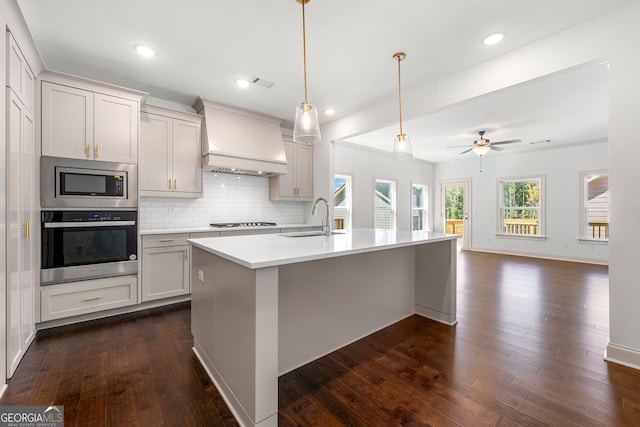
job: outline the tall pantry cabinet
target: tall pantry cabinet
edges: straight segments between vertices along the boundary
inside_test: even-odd
[[[6,120],[6,198],[7,202],[6,217],[7,243],[6,249],[7,261],[7,296],[6,300],[7,350],[6,364],[7,377],[11,377],[35,335],[34,295],[35,271],[35,249],[32,237],[35,216],[34,205],[34,183],[35,169],[34,140],[35,134],[33,114],[34,100],[34,76],[21,51],[11,34],[7,31]]]

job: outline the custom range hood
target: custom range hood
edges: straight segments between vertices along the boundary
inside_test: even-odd
[[[206,171],[262,176],[269,176],[287,173],[287,162],[280,127],[281,120],[273,117],[232,107],[202,98],[198,98],[192,107],[199,113],[204,116],[203,149],[202,167]]]

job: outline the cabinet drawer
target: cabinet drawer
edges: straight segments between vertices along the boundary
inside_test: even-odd
[[[142,236],[142,247],[145,248],[172,246],[187,245],[187,239],[189,239],[189,233],[180,233],[178,234],[154,235],[148,235]]]
[[[131,305],[137,304],[137,276],[132,275],[53,285],[41,287],[41,320],[46,321],[95,312]]]

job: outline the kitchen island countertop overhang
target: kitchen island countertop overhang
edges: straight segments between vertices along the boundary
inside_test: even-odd
[[[261,268],[315,260],[422,244],[432,242],[455,240],[457,235],[419,231],[395,231],[376,229],[355,229],[337,233],[330,236],[320,235],[304,235],[300,233],[298,238],[295,233],[205,238],[188,240],[192,245],[251,269]]]
[[[437,233],[362,229],[348,231],[342,234],[312,236],[299,234],[295,237],[275,234],[191,239],[192,327],[195,353],[241,426],[278,426],[278,376],[288,372],[407,317],[416,314],[450,325],[456,324],[456,288],[457,236]]]

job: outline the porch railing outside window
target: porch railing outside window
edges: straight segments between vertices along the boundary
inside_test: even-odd
[[[531,178],[507,179],[500,179],[499,184],[500,216],[501,220],[498,232],[503,235],[524,236],[543,236],[542,223],[543,193],[543,177],[533,177]]]

